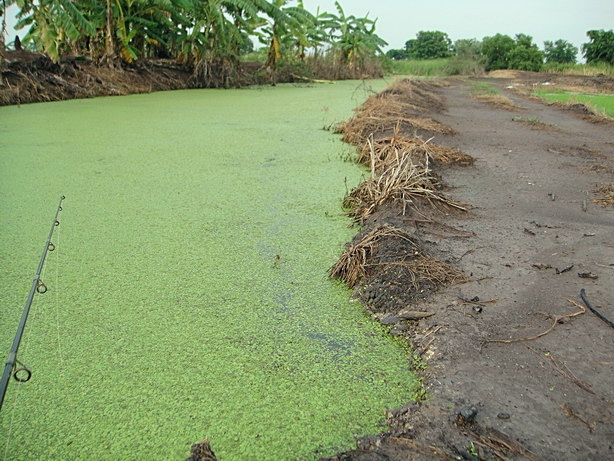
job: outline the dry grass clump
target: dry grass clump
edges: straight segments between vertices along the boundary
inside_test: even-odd
[[[569,111],[582,117],[583,119],[595,124],[608,123],[612,122],[613,118],[608,116],[603,109],[599,109],[591,106],[590,104],[584,103],[578,103],[571,100],[566,102],[554,102],[549,104],[549,105],[560,109]]]
[[[429,168],[428,155],[422,164],[418,164],[413,161],[411,151],[404,151],[394,150],[394,157],[391,153],[384,162],[378,160],[373,141],[369,139],[370,149],[371,178],[364,181],[351,191],[345,198],[343,203],[349,214],[358,222],[362,222],[375,211],[377,207],[387,202],[401,202],[404,215],[407,205],[413,203],[415,198],[422,198],[432,202],[436,202],[462,210],[466,210],[462,205],[447,198],[437,191],[439,187],[439,182]]]
[[[512,121],[516,122],[521,123],[528,126],[533,130],[539,131],[554,130],[558,130],[557,126],[547,123],[543,122],[535,117],[530,118],[516,117],[512,117]]]
[[[499,108],[511,111],[518,111],[522,109],[514,103],[511,99],[505,96],[489,82],[476,82],[470,89],[472,98]]]
[[[434,112],[443,104],[428,91],[428,85],[407,80],[396,83],[378,95],[368,99],[351,119],[338,127],[337,133],[343,133],[343,141],[356,145],[359,149],[356,161],[369,167],[371,175],[346,195],[343,205],[356,222],[365,223],[380,205],[394,203],[401,206],[404,215],[408,205],[418,206],[426,202],[466,210],[461,204],[448,199],[440,192],[441,186],[438,177],[429,169],[430,163],[472,165],[473,158],[457,150],[431,144],[418,136],[416,132],[455,134],[452,129],[422,115],[425,111]],[[367,278],[376,284],[363,286],[366,303],[378,301],[384,291],[388,305],[391,299],[409,301],[440,285],[467,280],[462,272],[422,252],[419,243],[402,230],[385,223],[358,237],[349,245],[329,272],[329,277],[340,279],[350,287]]]
[[[402,269],[401,275],[408,280],[417,292],[424,285],[437,286],[467,281],[467,277],[459,270],[454,268],[448,264],[421,252],[417,243],[406,233],[400,229],[390,225],[386,224],[378,227],[365,234],[354,243],[349,244],[338,260],[329,271],[329,277],[341,280],[352,288],[370,272],[385,271]],[[380,246],[385,245],[385,241],[391,239],[403,239],[413,250],[399,253],[393,261],[378,261],[377,251]]]
[[[467,282],[469,280],[464,273],[448,264],[430,256],[422,253],[417,252],[408,259],[401,261],[382,263],[386,268],[393,267],[402,267],[407,273],[410,281],[414,289],[418,291],[426,284],[441,286],[450,284]]]
[[[375,161],[375,169],[378,173],[390,163],[390,159],[395,159],[399,157],[399,153],[410,155],[414,163],[424,165],[425,159],[431,160],[435,163],[448,165],[453,164],[461,166],[469,166],[473,164],[474,158],[467,154],[459,150],[430,143],[430,140],[425,141],[418,137],[408,137],[399,135],[398,126],[392,136],[380,138],[374,141],[369,139],[362,147],[359,152],[355,162],[371,166],[371,162]]]
[[[444,106],[443,101],[432,92],[438,85],[433,82],[429,82],[417,80],[402,79],[396,81],[379,94],[379,97],[395,96],[395,99],[412,108],[414,112],[431,111],[440,111]]]
[[[408,80],[396,83],[381,93],[370,97],[357,109],[357,113],[349,120],[338,125],[335,132],[343,135],[343,141],[354,145],[360,146],[364,144],[369,136],[374,133],[392,133],[395,129],[412,133],[419,131],[451,135],[456,133],[453,129],[430,118],[419,115],[425,111],[439,110],[442,104],[436,97],[419,88],[412,82]]]
[[[435,120],[429,118],[406,114],[402,112],[392,113],[392,107],[386,107],[386,113],[377,112],[380,103],[383,107],[385,104],[378,102],[364,111],[359,113],[346,122],[339,125],[335,132],[343,135],[342,140],[347,143],[358,146],[362,145],[371,134],[376,133],[390,133],[398,127],[401,131],[413,133],[419,131],[451,135],[456,133],[453,129]]]
[[[520,74],[520,72],[516,70],[506,69],[502,69],[498,70],[495,70],[488,73],[488,77],[495,78],[507,79],[512,78],[518,78]]]
[[[608,174],[614,175],[614,168],[603,164],[598,164],[591,167],[591,170]]]
[[[351,288],[361,279],[365,277],[367,264],[381,240],[388,238],[401,238],[415,245],[408,234],[393,226],[386,224],[378,227],[367,233],[355,243],[350,243],[342,254],[339,259],[329,270],[329,277],[341,280]]]
[[[473,165],[475,160],[472,156],[457,149],[441,146],[433,144],[429,144],[429,157],[436,163],[449,165],[454,164],[459,166],[466,167]]]
[[[473,98],[499,108],[507,110],[516,112],[522,109],[517,105],[509,98],[501,94],[481,94],[477,93],[472,95]]]
[[[601,205],[605,207],[610,206],[614,206],[614,185],[609,185],[600,188],[595,192],[603,197],[593,200],[593,204],[594,203]]]

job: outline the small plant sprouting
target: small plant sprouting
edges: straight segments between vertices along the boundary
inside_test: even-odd
[[[472,440],[467,450],[469,454],[470,454],[474,457],[479,459],[479,454]]]

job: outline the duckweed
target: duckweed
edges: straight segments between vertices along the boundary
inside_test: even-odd
[[[36,297],[18,357],[33,370],[33,378],[25,384],[11,383],[0,417],[0,452],[7,459],[184,459],[194,443],[208,437],[219,459],[314,459],[354,445],[354,438],[380,430],[385,410],[411,400],[416,387],[405,350],[368,319],[359,305],[350,303],[348,289],[327,279],[326,273],[354,232],[339,206],[347,185],[358,184],[362,171],[344,159],[349,149],[323,127],[346,118],[368,94],[358,81],[331,85],[266,87],[237,90],[194,90],[0,108],[0,227],[3,243],[0,248],[1,351],[9,350],[59,195],[67,195],[54,241],[58,249],[49,254],[43,277],[50,292]]]

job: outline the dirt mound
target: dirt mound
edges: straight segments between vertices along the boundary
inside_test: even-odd
[[[521,75],[521,71],[514,70],[508,69],[502,69],[498,70],[495,70],[488,73],[487,75],[489,78],[506,79],[512,79],[517,78]]]
[[[431,90],[438,85],[430,82],[415,81],[407,79],[397,82],[381,93],[371,96],[357,109],[357,113],[349,120],[337,126],[336,132],[343,134],[343,141],[358,146],[363,146],[372,135],[378,138],[386,136],[390,137],[397,133],[415,137],[422,135],[428,138],[437,133],[442,134],[454,134],[454,130],[429,117],[423,115],[428,112],[438,112],[444,109],[442,102]]]
[[[118,63],[111,67],[94,63],[83,57],[68,57],[56,64],[44,55],[21,50],[0,53],[0,105],[9,105],[115,95],[122,95],[190,88],[222,88],[283,83],[310,82],[331,78],[335,80],[381,78],[383,74],[379,60],[363,69],[335,65],[325,60],[313,62],[298,70],[292,66],[282,65],[274,71],[257,62],[243,62],[222,60],[207,66],[199,65],[190,67],[168,59],[152,59],[140,60],[132,64]]]

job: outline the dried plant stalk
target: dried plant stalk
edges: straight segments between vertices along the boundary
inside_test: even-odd
[[[438,145],[431,143],[432,138],[426,141],[418,137],[408,137],[401,134],[398,124],[392,135],[387,137],[379,138],[374,141],[369,139],[364,143],[359,152],[356,162],[361,164],[370,165],[374,156],[378,166],[377,170],[381,171],[382,167],[390,163],[390,159],[394,159],[399,156],[399,152],[403,154],[407,153],[415,163],[424,164],[424,160],[428,158],[436,163],[445,164],[455,164],[461,166],[469,166],[473,164],[474,160],[471,156],[459,150]]]
[[[468,281],[466,275],[461,271],[444,262],[438,260],[428,255],[417,253],[411,259],[402,261],[383,263],[384,266],[400,266],[407,270],[412,284],[416,290],[420,290],[420,285],[426,282],[435,285],[445,285],[453,283],[460,283]]]
[[[349,120],[337,126],[336,132],[343,134],[343,141],[358,146],[363,145],[368,137],[374,133],[381,133],[390,132],[399,128],[405,132],[415,132],[420,130],[432,133],[452,134],[456,133],[453,129],[421,114],[428,111],[439,110],[443,103],[430,92],[432,85],[410,80],[404,80],[394,84],[386,90],[369,98],[357,109],[357,113]]]
[[[600,188],[596,192],[603,197],[595,199],[592,202],[604,206],[614,206],[614,185],[609,185]]]
[[[424,165],[419,165],[413,162],[410,153],[394,150],[394,159],[391,154],[386,164],[378,163],[372,138],[369,141],[371,156],[371,177],[360,184],[346,196],[343,203],[349,214],[358,222],[362,222],[375,211],[377,207],[387,202],[399,201],[403,204],[404,210],[407,205],[412,204],[415,198],[420,197],[462,210],[466,210],[461,204],[445,197],[436,190],[438,181],[430,172],[427,155],[424,161]],[[377,173],[379,168],[385,168],[381,173]]]
[[[354,287],[357,282],[365,276],[367,264],[379,241],[385,238],[402,238],[413,244],[411,238],[403,231],[391,225],[382,225],[365,234],[361,239],[354,243],[350,243],[342,254],[339,259],[329,270],[329,277],[336,278],[344,282],[350,287]]]

